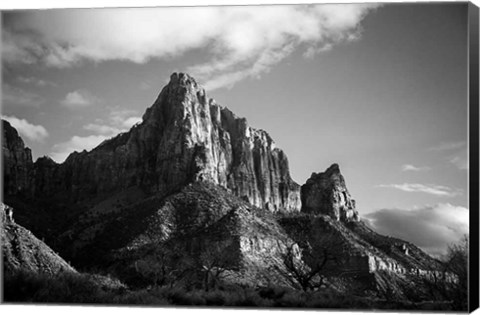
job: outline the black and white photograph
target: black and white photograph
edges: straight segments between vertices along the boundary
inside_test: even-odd
[[[223,5],[25,9],[1,9],[1,56],[2,196],[1,201],[2,303],[17,305],[80,305],[246,309],[345,311],[472,312],[478,305],[478,187],[478,6],[470,2],[340,3]]]

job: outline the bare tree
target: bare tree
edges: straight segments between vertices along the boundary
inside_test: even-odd
[[[469,243],[468,235],[464,235],[459,243],[449,246],[445,266],[445,274],[450,273],[456,275],[456,279],[452,280],[445,276],[444,276],[442,281],[448,295],[453,301],[455,309],[461,309],[466,310],[468,307],[468,265]]]
[[[338,239],[332,236],[326,236],[323,240],[319,241],[312,247],[308,242],[304,248],[300,248],[297,244],[292,244],[286,245],[286,251],[282,258],[285,269],[283,273],[293,286],[298,286],[304,291],[313,291],[327,284],[326,282],[327,276],[327,268],[329,264],[339,264],[338,256],[335,250],[339,248]],[[277,272],[282,270],[277,267]]]
[[[172,249],[167,246],[163,246],[158,248],[153,248],[152,250],[145,254],[143,258],[136,261],[134,265],[136,271],[155,286],[161,286],[168,285],[173,286],[176,281],[185,273],[183,269],[179,267],[177,263],[178,259]]]
[[[429,291],[430,296],[436,300],[451,301],[452,307],[456,310],[467,310],[468,306],[468,256],[469,240],[467,235],[464,235],[459,243],[450,245],[444,260],[444,267],[442,272],[433,272],[431,277],[423,280]]]
[[[203,285],[205,290],[214,289],[219,281],[224,277],[226,272],[231,265],[232,261],[230,253],[226,249],[222,250],[218,244],[213,244],[201,252],[198,258],[197,262],[198,268],[201,272],[203,276]]]

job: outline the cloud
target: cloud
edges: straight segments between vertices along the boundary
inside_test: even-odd
[[[188,70],[199,79],[206,82],[205,86],[211,89],[230,86],[242,79],[259,77],[296,50],[301,50],[305,56],[311,57],[338,44],[358,40],[361,35],[361,20],[379,4],[321,4],[317,5],[296,5],[212,7],[130,8],[83,10],[56,10],[19,12],[9,13],[4,32],[3,59],[8,64],[25,63],[29,64],[38,63],[54,67],[70,67],[87,60],[98,62],[109,60],[123,60],[138,63],[144,63],[153,58],[170,58],[177,57],[187,52],[203,50],[207,59],[204,63],[191,65]],[[96,32],[84,32],[88,28]]]
[[[462,150],[459,150],[455,153],[448,157],[448,161],[459,169],[462,170],[468,170],[469,168],[469,161],[466,148]]]
[[[103,123],[103,120],[98,120],[99,123],[93,124],[88,124],[82,127],[86,130],[92,131],[98,134],[114,136],[122,132],[128,131],[132,126],[142,121],[142,117],[132,116],[127,116],[132,111],[127,110],[123,111],[113,111],[111,114],[107,123]]]
[[[133,116],[131,117],[125,118],[125,119],[122,124],[124,128],[128,129],[132,127],[134,125],[142,121],[142,118],[140,117]]]
[[[65,142],[54,145],[50,154],[53,159],[59,163],[61,163],[74,151],[90,150],[94,148],[104,141],[122,132],[128,131],[134,124],[142,121],[141,117],[135,116],[136,111],[125,109],[113,108],[110,113],[108,120],[97,119],[95,123],[91,123],[83,126],[83,129],[94,133],[96,133],[88,136],[73,136],[72,138]]]
[[[384,209],[365,215],[364,221],[379,233],[397,237],[411,242],[433,255],[440,255],[445,254],[448,245],[459,241],[462,236],[469,233],[469,212],[467,208],[452,205],[448,203],[444,203],[410,210],[394,209]]]
[[[73,108],[79,108],[89,106],[97,102],[97,98],[90,94],[89,92],[85,91],[75,90],[77,91],[67,93],[67,94],[64,99],[59,102],[66,107]]]
[[[139,86],[140,89],[143,90],[150,90],[152,88],[151,84],[145,81],[142,81]]]
[[[466,141],[459,141],[455,142],[445,142],[435,146],[429,148],[428,151],[448,151],[457,149],[462,148],[466,146]]]
[[[28,122],[27,120],[18,118],[13,116],[2,116],[2,119],[9,121],[12,126],[20,133],[20,135],[32,141],[39,142],[43,142],[49,135],[47,131],[43,126],[39,125],[35,125]]]
[[[62,163],[68,156],[68,155],[74,151],[81,151],[86,150],[88,151],[94,148],[104,141],[122,132],[128,131],[133,125],[141,121],[141,117],[132,116],[128,116],[129,114],[134,113],[134,111],[128,110],[113,110],[109,119],[109,123],[105,124],[101,124],[102,120],[97,120],[101,123],[89,124],[83,126],[83,129],[93,132],[97,134],[83,137],[79,136],[73,136],[70,140],[53,146],[51,154],[50,154],[53,159],[59,163]]]
[[[121,132],[121,130],[115,127],[110,126],[106,125],[96,124],[88,124],[84,126],[83,125],[83,129],[90,131],[92,131],[98,134],[107,135],[113,135],[117,134]]]
[[[49,86],[54,87],[58,86],[57,84],[51,81],[47,80],[40,79],[35,77],[25,77],[21,76],[17,78],[18,81],[23,83],[36,85],[37,86],[44,87]]]
[[[455,142],[445,142],[440,144],[440,145],[429,148],[428,151],[434,151],[439,152],[444,151],[447,156],[446,158],[448,162],[452,164],[461,170],[469,170],[469,165],[467,153],[467,141],[457,141]]]
[[[83,129],[94,133],[96,133],[88,136],[73,136],[72,138],[65,142],[54,145],[50,154],[53,159],[59,163],[61,163],[74,151],[90,150],[94,148],[104,141],[122,132],[128,131],[133,125],[142,121],[141,117],[134,116],[135,111],[126,109],[117,109],[111,109],[108,120],[97,119],[95,123],[91,123],[83,126]]]
[[[110,113],[109,116],[109,123],[115,126],[119,129],[123,131],[130,129],[133,125],[137,123],[142,121],[142,117],[134,116],[138,113],[137,112],[133,110],[125,109],[113,108]]]
[[[16,105],[25,106],[30,106],[37,107],[45,102],[44,98],[39,95],[35,93],[26,91],[18,87],[13,86],[9,84],[3,83],[2,86],[2,104]]]
[[[74,136],[69,140],[65,142],[54,145],[50,157],[60,164],[74,151],[90,150],[94,148],[109,137],[102,135],[91,135],[86,137]]]
[[[408,171],[419,172],[428,171],[432,168],[426,166],[422,167],[417,167],[413,165],[409,164],[404,164],[406,165],[402,165],[402,171]]]
[[[458,189],[454,189],[446,186],[435,185],[431,184],[406,183],[405,183],[403,184],[399,184],[377,185],[377,187],[384,188],[392,188],[407,192],[418,192],[430,194],[443,197],[453,197],[463,194],[462,190]]]

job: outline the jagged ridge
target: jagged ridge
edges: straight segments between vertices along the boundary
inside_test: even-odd
[[[47,158],[42,158],[35,162],[33,176],[24,175],[20,178],[7,179],[12,187],[29,187],[28,192],[10,189],[9,194],[26,193],[35,198],[66,200],[70,203],[88,200],[91,196],[106,195],[136,186],[151,194],[164,192],[177,189],[193,181],[209,181],[231,190],[235,195],[245,199],[255,206],[268,208],[272,211],[298,211],[300,207],[299,185],[290,178],[287,156],[280,149],[276,148],[272,139],[265,131],[252,128],[248,126],[246,119],[237,117],[229,110],[216,104],[214,100],[208,99],[204,90],[193,78],[185,74],[173,73],[169,85],[164,87],[154,104],[146,110],[141,124],[135,126],[129,131],[104,142],[90,152],[72,153],[63,164],[59,165]],[[31,155],[21,150],[23,143],[15,146],[14,150],[7,150],[21,156],[14,156],[12,161],[31,169]],[[10,156],[4,154],[6,160],[10,162]]]

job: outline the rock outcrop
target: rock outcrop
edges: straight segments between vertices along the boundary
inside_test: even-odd
[[[3,130],[2,137],[3,171],[4,194],[11,195],[29,191],[33,182],[33,166],[31,150],[26,147],[21,137],[19,136],[17,131],[9,122],[2,120],[2,128]]]
[[[338,164],[333,164],[324,173],[313,173],[307,181],[301,188],[302,212],[327,215],[336,220],[344,222],[350,222],[359,220],[358,212],[355,207],[355,202],[347,189],[344,178],[340,171]]]
[[[246,119],[237,117],[229,110],[216,104],[213,99],[208,99],[204,90],[190,75],[173,73],[169,85],[164,87],[157,99],[143,116],[143,121],[129,131],[104,142],[90,152],[72,153],[60,166],[44,157],[35,163],[35,172],[29,192],[35,198],[52,198],[67,199],[68,203],[87,200],[92,196],[107,195],[133,187],[139,187],[150,194],[174,191],[194,181],[208,181],[229,189],[235,195],[249,201],[253,205],[273,211],[300,211],[300,187],[290,177],[287,156],[275,144],[267,132],[249,127]],[[5,177],[10,187],[26,186],[32,157],[22,151],[23,143],[10,143],[10,137],[4,142],[13,147],[7,153],[8,157],[14,153],[15,161],[23,160],[19,165],[29,165],[19,172],[8,172],[20,178]]]

